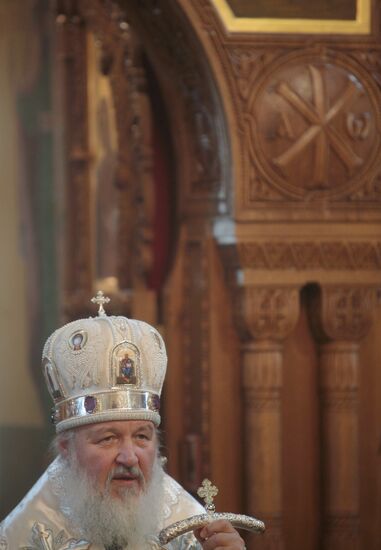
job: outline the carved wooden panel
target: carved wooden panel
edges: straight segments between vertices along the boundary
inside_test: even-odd
[[[169,459],[168,464],[169,471],[179,479],[190,492],[194,493],[205,475],[211,477],[220,488],[220,493],[217,499],[218,508],[242,511],[241,458],[241,396],[238,339],[233,326],[231,306],[227,290],[224,285],[223,271],[214,242],[209,238],[202,241],[182,230],[177,257],[165,294],[165,323],[169,363],[164,396],[165,417],[164,424]],[[223,448],[223,460],[221,454]]]
[[[195,31],[176,1],[146,0],[135,3],[119,0],[118,4],[122,6],[143,40],[165,92],[164,97],[170,116],[171,129],[175,138],[175,147],[178,158],[177,177],[182,183],[180,190],[180,206],[183,211],[191,210],[206,214],[220,211],[227,212],[228,183],[230,175],[229,150],[225,122],[219,98],[219,94],[202,53]]]
[[[236,194],[236,209],[243,219],[288,219],[290,208],[298,219],[318,218],[329,205],[336,219],[349,217],[359,200],[370,213],[379,217],[375,202],[380,200],[378,153],[380,144],[380,80],[377,31],[377,11],[372,15],[374,33],[352,42],[347,37],[341,44],[337,37],[310,37],[307,49],[298,35],[264,37],[259,33],[245,34],[227,34],[214,10],[208,9],[208,2],[194,1],[193,7],[209,36],[215,54],[210,56],[213,63],[219,62],[230,92],[224,96],[227,111],[233,106],[240,131],[233,136],[232,149],[237,145],[241,153],[234,158],[234,171],[243,175]],[[317,208],[310,206],[316,200]]]
[[[89,313],[88,299],[95,287],[101,285],[104,290],[113,295],[111,309],[114,313],[137,310],[128,291],[133,288],[145,289],[152,266],[154,200],[152,156],[152,137],[150,100],[148,96],[141,44],[126,20],[124,12],[114,3],[97,0],[81,2],[57,2],[57,21],[60,40],[60,61],[64,58],[61,68],[65,85],[63,106],[67,122],[65,136],[68,150],[67,161],[67,190],[66,197],[68,220],[66,228],[66,251],[65,312],[68,317]],[[112,108],[105,113],[105,102],[96,104],[91,86],[99,84],[101,77],[106,80],[110,91]],[[103,171],[94,172],[98,154],[94,148],[94,135],[97,131],[109,157],[107,167],[102,163]],[[147,311],[137,308],[148,319],[154,322],[155,306],[147,289]],[[116,148],[110,150],[110,125],[116,128]],[[104,256],[108,269],[99,268],[99,259]],[[100,74],[97,80],[90,71]],[[115,227],[109,232],[110,223]],[[109,123],[106,117],[114,117]],[[107,160],[105,154],[101,160]]]
[[[269,286],[258,287],[243,287],[240,291],[239,295],[240,305],[240,316],[243,318],[238,322],[247,329],[242,333],[245,338],[245,332],[250,335],[250,339],[261,340],[282,340],[293,328],[298,318],[299,310],[299,289],[286,287],[282,288]]]
[[[318,339],[323,341],[320,348],[320,375],[322,440],[321,444],[323,517],[322,534],[324,549],[358,549],[360,541],[360,501],[359,460],[360,456],[359,441],[359,346],[358,341],[364,337],[369,329],[374,312],[375,298],[374,289],[363,287],[331,286],[322,288],[321,293],[316,295],[311,306],[311,312]],[[316,324],[317,316],[320,322]]]
[[[265,287],[244,287],[239,293],[241,306],[239,324],[246,328],[246,333],[241,331],[243,339],[251,339],[243,345],[243,382],[245,405],[245,477],[248,482],[246,497],[248,512],[263,518],[267,526],[265,534],[257,540],[253,537],[251,544],[254,548],[279,550],[284,548],[282,461],[282,448],[284,437],[282,426],[282,408],[283,364],[282,343],[286,336],[290,334],[298,321],[299,311],[299,293],[297,288],[288,287],[278,288],[269,285]]]
[[[82,290],[87,291],[92,290],[92,281],[91,256],[89,247],[90,237],[90,193],[88,167],[90,160],[90,154],[88,144],[87,121],[86,47],[86,37],[83,31],[82,22],[77,12],[70,11],[67,15],[61,13],[58,17],[58,37],[59,53],[63,62],[64,110],[67,114],[66,131],[67,157],[67,203],[71,205],[67,210],[68,220],[67,224],[65,289],[72,294]]]
[[[355,342],[361,340],[367,333],[372,323],[375,308],[377,301],[377,292],[375,287],[340,285],[327,285],[322,292],[322,299],[317,292],[311,306],[311,320],[316,330],[317,336],[322,340],[331,340]]]
[[[350,271],[357,270],[373,270],[378,271],[381,267],[381,241],[353,241],[343,240],[323,241],[318,237],[309,241],[302,240],[272,241],[240,243],[238,247],[241,266],[246,268],[269,269],[291,269],[302,270],[311,269],[330,270],[334,269]]]
[[[293,200],[345,199],[378,174],[375,164],[380,153],[380,93],[372,80],[361,73],[361,66],[357,67],[343,56],[338,60],[332,53],[323,52],[319,55],[303,51],[275,58],[257,81],[248,98],[247,122],[250,139],[250,161],[257,168],[259,185],[268,190],[269,196],[276,194],[280,199]],[[249,201],[264,200],[252,187]]]

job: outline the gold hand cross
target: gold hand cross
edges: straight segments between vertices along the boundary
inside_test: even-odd
[[[218,490],[216,486],[212,485],[211,481],[207,479],[204,479],[201,487],[197,490],[197,494],[203,499],[205,503],[205,507],[208,513],[212,513],[215,511],[214,498],[218,493]]]

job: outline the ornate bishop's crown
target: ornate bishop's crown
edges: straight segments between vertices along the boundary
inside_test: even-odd
[[[106,316],[102,305],[107,301],[100,292],[95,301],[100,304],[98,317],[76,320],[56,330],[48,339],[44,347],[42,365],[48,388],[54,402],[52,418],[58,432],[80,425],[112,420],[131,420],[137,419],[151,420],[156,426],[160,424],[159,408],[161,391],[166,371],[167,359],[164,342],[157,330],[147,323],[120,316]]]

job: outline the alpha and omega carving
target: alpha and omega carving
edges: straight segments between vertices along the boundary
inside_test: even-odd
[[[248,102],[249,111],[247,121],[251,144],[251,161],[258,169],[263,179],[286,197],[296,199],[338,198],[364,183],[366,177],[374,177],[375,160],[380,151],[380,140],[378,90],[352,67],[336,63],[326,57],[306,56],[294,57],[287,56],[266,72],[253,89]]]

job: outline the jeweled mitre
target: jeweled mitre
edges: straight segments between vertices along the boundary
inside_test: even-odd
[[[49,391],[54,401],[52,419],[58,432],[80,425],[109,420],[139,419],[150,420],[159,426],[160,421],[160,396],[166,370],[167,358],[164,342],[158,331],[148,323],[119,316],[108,316],[103,313],[97,317],[77,320],[67,324],[57,330],[48,338],[43,351],[43,369]]]

